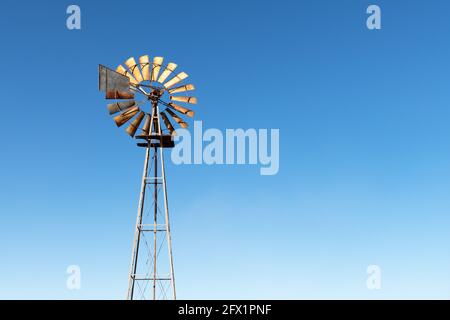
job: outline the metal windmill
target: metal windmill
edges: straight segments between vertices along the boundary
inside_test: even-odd
[[[183,103],[197,104],[197,98],[188,96],[186,92],[194,90],[194,86],[190,84],[182,85],[181,82],[189,76],[184,72],[174,73],[177,66],[174,62],[163,65],[163,57],[154,57],[152,62],[148,55],[140,56],[138,64],[132,56],[125,61],[125,66],[119,65],[115,71],[99,64],[99,89],[106,93],[106,99],[121,100],[107,105],[110,115],[119,114],[114,117],[115,124],[119,127],[129,122],[126,132],[140,141],[137,145],[146,149],[144,167],[141,186],[129,277],[127,299],[159,299],[176,298],[175,284],[166,182],[163,149],[173,147],[174,143],[172,137],[176,132],[170,120],[169,116],[184,129],[189,125],[181,119],[181,114],[194,117],[193,111],[178,104]],[[164,123],[166,130],[161,127],[161,118]],[[150,193],[153,198],[147,201]],[[165,109],[160,112],[160,105]],[[136,135],[139,129],[141,134]],[[141,100],[135,98],[141,96]]]

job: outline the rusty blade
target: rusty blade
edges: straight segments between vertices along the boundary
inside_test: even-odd
[[[134,58],[135,57],[130,57],[130,58],[126,60],[125,64],[129,69],[133,75],[134,77],[139,83],[143,81],[143,78],[140,70]]]
[[[172,108],[179,112],[184,114],[190,117],[193,117],[194,115],[194,111],[191,110],[178,105],[173,103],[169,103],[168,105]]]
[[[185,72],[181,72],[179,73],[166,83],[164,84],[165,88],[169,88],[180,82],[188,77],[188,76]]]
[[[195,89],[194,85],[190,84],[188,84],[186,85],[180,86],[169,90],[169,93],[172,94],[180,92],[184,92],[193,90]]]
[[[193,104],[197,104],[197,98],[188,96],[170,96],[170,98],[171,100],[181,102]]]
[[[160,114],[166,127],[169,131],[171,135],[175,135],[176,133],[173,126],[167,116],[164,112],[160,112]]]
[[[164,71],[163,71],[158,79],[159,84],[160,83],[163,83],[168,77],[176,68],[177,66],[177,64],[173,63],[169,63],[166,67]]]
[[[143,80],[150,80],[150,64],[149,57],[148,55],[144,55],[139,58],[139,63],[140,65],[142,70]]]
[[[154,57],[153,62],[152,72],[151,81],[157,81],[158,76],[161,66],[163,62],[163,57]]]
[[[137,81],[132,74],[127,71],[122,65],[120,65],[116,68],[116,72],[117,72],[128,77],[130,81],[130,83],[137,85],[138,83]]]
[[[135,137],[134,136],[137,130],[145,115],[145,113],[141,111],[137,116],[131,123],[127,128],[126,131],[131,137]]]
[[[106,94],[105,98],[108,99],[134,99],[134,94],[129,92],[125,92],[114,90],[116,91],[107,91]]]
[[[129,120],[140,111],[139,107],[135,106],[125,111],[119,115],[113,118],[117,126],[119,127],[126,123]]]
[[[133,100],[129,100],[131,101],[118,102],[110,104],[107,105],[108,110],[110,115],[123,111],[132,107],[137,103]]]
[[[150,124],[151,118],[149,114],[147,114],[145,120],[142,130],[144,135],[149,135]]]
[[[179,125],[183,128],[187,128],[188,126],[188,124],[182,120],[179,116],[169,109],[164,110],[166,111],[170,114]]]

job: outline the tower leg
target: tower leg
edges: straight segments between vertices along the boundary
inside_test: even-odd
[[[141,233],[142,216],[144,207],[144,203],[146,187],[146,180],[148,173],[148,167],[150,155],[150,148],[146,148],[146,154],[144,164],[143,174],[141,184],[141,188],[138,209],[135,231],[133,245],[132,257],[131,262],[127,295],[127,300],[132,300],[133,298],[135,286],[135,279],[139,249]]]
[[[166,235],[168,248],[169,258],[170,273],[172,292],[173,290],[173,297],[176,301],[176,293],[175,282],[173,262],[172,245],[169,217],[168,201],[167,194],[167,189],[165,171],[163,150],[161,147],[161,166],[163,185],[164,201],[165,213],[166,231],[167,229]]]

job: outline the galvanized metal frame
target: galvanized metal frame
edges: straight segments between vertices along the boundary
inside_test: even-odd
[[[160,140],[159,146],[151,143],[152,139],[148,138],[146,149],[139,201],[137,215],[130,269],[127,295],[127,299],[131,300],[135,299],[136,292],[135,291],[136,281],[148,281],[152,283],[153,289],[153,300],[156,300],[156,287],[157,281],[170,281],[170,285],[172,289],[172,297],[176,300],[176,293],[172,249],[172,242],[170,230],[169,214],[166,179],[165,175],[163,135],[161,128],[158,101],[152,101],[152,106],[149,136],[157,136]],[[143,232],[153,232],[153,277],[140,277],[136,273],[138,265],[139,251],[141,245],[141,237]],[[170,273],[169,277],[157,277],[158,257],[157,251],[158,245],[157,232],[166,232],[166,236]],[[154,190],[153,194],[154,216],[153,225],[143,225],[142,221],[146,198],[146,189],[147,185],[153,185]],[[162,184],[164,209],[164,228],[157,222],[158,204],[158,194],[157,192],[158,184]],[[149,162],[152,157],[155,165],[151,173],[149,170]],[[137,89],[147,96],[149,95],[142,87],[138,86]],[[160,154],[159,158],[161,171],[158,177],[158,151]]]

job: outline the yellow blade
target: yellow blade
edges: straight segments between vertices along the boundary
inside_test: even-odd
[[[150,66],[149,57],[148,55],[144,55],[139,58],[139,62],[141,66],[143,78],[143,80],[150,80]]]
[[[191,110],[175,104],[173,103],[169,103],[170,106],[174,109],[190,117],[193,117],[194,115],[194,111]]]
[[[106,99],[134,99],[134,94],[132,93],[127,92],[123,92],[115,90],[116,91],[107,91],[106,94]]]
[[[131,58],[127,59],[125,63],[133,75],[134,77],[139,83],[143,81],[143,78],[138,65],[137,64],[134,58],[135,57],[129,57]]]
[[[193,104],[197,104],[197,98],[193,97],[181,96],[171,96],[170,99],[174,101],[176,101],[188,103]]]
[[[174,88],[170,90],[169,91],[170,94],[174,94],[174,93],[190,91],[195,89],[194,85],[190,84],[188,84],[186,85]]]
[[[151,81],[157,81],[158,76],[161,66],[163,62],[163,57],[154,57],[153,61],[153,65],[152,72]]]
[[[169,131],[171,135],[175,135],[176,133],[173,126],[169,120],[167,116],[164,112],[160,112],[161,115],[164,123],[166,127]]]
[[[138,83],[131,73],[130,73],[121,65],[119,65],[116,70],[116,72],[117,72],[128,77],[129,78],[131,83],[134,84],[138,84]]]
[[[187,78],[188,76],[185,72],[181,72],[178,74],[166,83],[163,85],[167,88],[169,88],[183,80]]]
[[[176,69],[177,65],[178,64],[173,63],[169,63],[166,67],[164,71],[163,71],[158,79],[159,84],[160,83],[163,83],[172,72]]]
[[[106,105],[109,111],[109,114],[114,114],[118,112],[123,111],[132,107],[135,105],[135,101],[134,100],[130,100],[130,101],[119,102]]]
[[[182,128],[187,128],[188,126],[188,124],[184,122],[181,118],[172,111],[169,109],[164,110],[167,111],[174,119]]]
[[[127,128],[126,131],[131,137],[135,137],[134,136],[137,130],[145,115],[145,113],[141,111],[138,115],[131,123]]]
[[[151,118],[149,114],[147,114],[145,120],[144,125],[142,129],[144,135],[149,135],[150,124]]]
[[[136,114],[140,111],[139,107],[135,106],[125,111],[119,115],[113,118],[117,126],[119,127],[126,123],[129,120]]]

